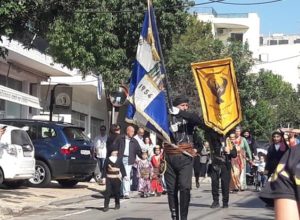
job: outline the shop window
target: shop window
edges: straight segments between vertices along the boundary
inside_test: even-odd
[[[100,126],[103,125],[104,125],[104,120],[92,117],[91,120],[91,138],[93,139],[98,135],[99,135]],[[108,133],[108,129],[107,127],[107,131]]]

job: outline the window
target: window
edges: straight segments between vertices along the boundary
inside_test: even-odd
[[[230,37],[232,41],[238,41],[243,42],[243,34],[241,33],[231,33],[231,36]]]
[[[29,94],[33,96],[36,96],[37,98],[37,84],[35,83],[30,83]],[[37,109],[30,107],[29,108],[29,113],[32,114],[37,114]]]
[[[100,126],[103,125],[104,125],[104,120],[100,119],[99,119],[92,117],[91,120],[91,138],[93,139],[99,134]]]
[[[295,41],[294,39],[294,44],[299,44],[300,43],[300,39],[296,39]]]
[[[288,40],[279,40],[278,43],[280,45],[284,44],[288,44],[289,43]]]
[[[90,140],[84,133],[82,129],[73,127],[67,127],[63,129],[64,134],[66,135],[69,141],[75,140],[76,141],[82,141],[82,140],[86,141]]]
[[[263,37],[259,37],[260,46],[262,46],[263,45],[264,41]]]
[[[277,45],[277,43],[278,45],[277,40],[269,40],[269,45]]]
[[[51,138],[56,136],[56,133],[54,129],[53,128],[45,127],[42,126],[41,129],[41,137],[44,138]]]
[[[72,116],[71,123],[80,127],[86,128],[87,119],[87,115],[79,112],[72,111]]]

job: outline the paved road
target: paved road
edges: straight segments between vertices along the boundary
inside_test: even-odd
[[[90,220],[98,219],[113,220],[153,220],[170,219],[167,203],[167,199],[166,195],[159,197],[141,198],[136,194],[130,200],[121,200],[121,210],[114,210],[114,199],[111,203],[111,209],[105,213],[102,211],[103,205],[103,198],[98,194],[94,194],[96,195],[81,197],[82,198],[64,200],[55,202],[48,206],[44,207],[25,213],[18,217],[10,218],[16,220],[33,220],[37,219],[42,220],[77,220],[81,219]],[[200,220],[239,219],[261,220],[274,219],[274,215],[273,211],[265,208],[263,203],[257,198],[257,193],[252,191],[247,191],[240,193],[230,195],[230,200],[229,209],[224,209],[220,208],[216,209],[212,209],[208,206],[211,204],[211,199],[210,184],[203,184],[200,189],[193,189],[189,213],[189,220]]]

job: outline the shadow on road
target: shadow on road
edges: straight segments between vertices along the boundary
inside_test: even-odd
[[[254,209],[261,208],[265,209],[265,203],[259,199],[257,198],[252,198],[254,199],[250,199],[245,202],[237,202],[233,204],[232,205],[232,206],[237,207],[252,208]]]
[[[152,220],[152,218],[136,218],[128,217],[125,217],[116,219],[117,220]]]
[[[191,206],[196,207],[210,207],[210,204],[200,204],[194,203],[190,203],[190,208]]]
[[[270,214],[265,214],[262,216],[252,216],[246,215],[248,216],[240,215],[229,215],[228,217],[224,217],[224,220],[239,219],[255,220],[263,220],[274,219],[274,215]]]

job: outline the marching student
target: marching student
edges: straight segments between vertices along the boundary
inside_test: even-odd
[[[115,209],[120,209],[120,199],[121,181],[123,177],[124,179],[128,178],[126,174],[126,173],[122,159],[118,157],[118,151],[116,148],[111,150],[111,156],[105,161],[103,169],[102,178],[102,182],[105,182],[106,186],[106,190],[104,193],[104,206],[103,211],[105,212],[109,210],[109,205],[111,195],[112,196],[114,196],[115,200]]]

